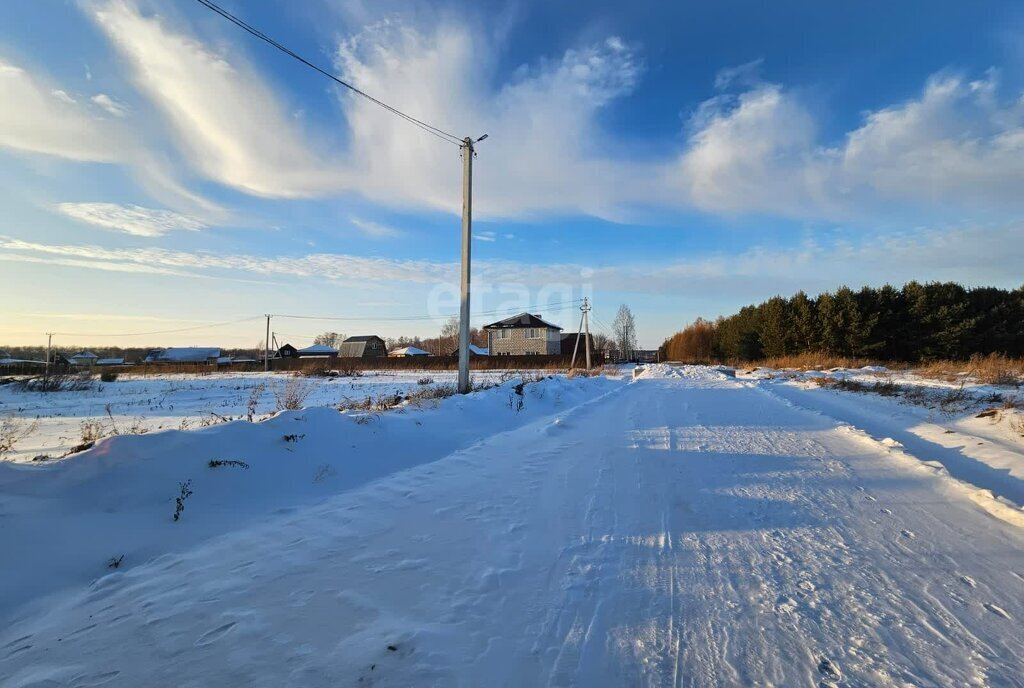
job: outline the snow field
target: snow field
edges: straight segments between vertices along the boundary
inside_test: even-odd
[[[96,382],[91,389],[71,392],[38,393],[19,391],[15,385],[0,385],[0,419],[9,418],[31,431],[2,459],[23,462],[42,456],[58,458],[94,435],[137,434],[168,429],[194,429],[247,416],[250,400],[255,399],[256,418],[261,419],[275,412],[290,389],[303,396],[303,407],[334,407],[343,403],[396,394],[406,395],[423,387],[419,380],[431,380],[428,386],[456,383],[456,373],[447,371],[368,371],[358,377],[306,378],[276,373],[215,373],[208,375],[123,376],[111,383]],[[474,371],[473,383],[496,383],[502,378],[503,371]]]
[[[434,409],[384,415],[366,425],[326,409],[284,413],[262,424],[230,423],[193,432],[114,438],[72,460],[41,467],[57,486],[51,493],[28,478],[0,491],[22,514],[0,522],[51,534],[68,525],[81,504],[103,514],[109,475],[122,474],[124,496],[143,483],[177,481],[178,470],[152,481],[148,471],[192,461],[202,474],[178,524],[170,521],[173,493],[152,509],[147,499],[126,510],[145,543],[221,521],[223,528],[152,556],[141,545],[120,570],[102,576],[93,556],[89,575],[22,590],[0,616],[0,685],[100,685],[409,686],[815,685],[820,686],[1023,685],[1024,551],[1021,528],[978,507],[964,483],[922,466],[922,456],[819,409],[818,404],[842,393],[853,405],[872,397],[731,378],[720,370],[652,365],[632,384],[600,379],[550,380],[527,387],[524,411],[509,409],[507,387],[443,401]],[[276,513],[227,522],[232,509],[244,510],[276,490],[241,491],[245,479],[286,490],[293,473],[305,494],[320,454],[347,448],[339,469],[388,464]],[[262,445],[249,469],[203,467],[208,456]],[[79,502],[35,527],[29,517],[70,501]],[[31,562],[46,549],[36,538],[15,560]],[[386,463],[403,450],[438,460]],[[62,565],[57,556],[32,568],[43,578]],[[88,537],[112,541],[109,523],[96,526]],[[28,475],[40,466],[8,466],[1,475]],[[304,426],[306,436],[296,443],[278,439]],[[163,436],[182,443],[161,454]],[[123,472],[138,464],[152,466],[134,477]],[[12,574],[4,569],[4,600]],[[79,465],[62,479],[58,469]],[[199,499],[213,494],[220,507]]]

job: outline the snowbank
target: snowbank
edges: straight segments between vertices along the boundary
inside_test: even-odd
[[[144,435],[111,437],[98,442],[94,448],[60,462],[24,464],[0,463],[0,533],[6,561],[20,563],[0,570],[0,620],[15,607],[71,585],[84,584],[106,573],[109,559],[125,556],[121,565],[125,570],[168,552],[181,551],[211,537],[284,514],[397,471],[436,460],[484,438],[569,409],[620,387],[621,383],[603,378],[575,379],[556,377],[526,385],[521,396],[515,393],[516,379],[485,391],[377,414],[342,414],[330,407],[283,412],[261,423],[235,421],[193,431],[165,430]],[[184,483],[192,491],[177,522],[171,520]],[[210,461],[245,463],[211,466]]]

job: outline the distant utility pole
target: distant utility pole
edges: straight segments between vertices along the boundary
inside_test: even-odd
[[[51,354],[52,338],[54,333],[47,333],[48,340],[46,352],[45,371],[46,376],[48,377],[50,372],[51,358]]]
[[[589,315],[590,308],[588,297],[584,297],[583,302],[580,308],[582,312],[581,317],[580,325],[578,329],[577,339],[575,344],[570,368],[574,367],[580,339],[581,333],[585,333],[586,368],[589,372],[591,368],[591,355],[589,325]]]
[[[265,372],[269,372],[270,348],[270,335],[271,315],[266,313],[266,332],[265,355]]]
[[[475,155],[474,144],[487,138],[487,133],[474,140],[469,137],[463,139],[461,147],[463,162],[463,200],[462,233],[461,288],[461,309],[460,314],[458,388],[460,395],[471,392],[469,369],[470,351],[470,282],[472,223],[472,160]]]

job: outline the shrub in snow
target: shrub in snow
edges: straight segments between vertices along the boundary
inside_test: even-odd
[[[11,418],[5,418],[0,421],[0,459],[6,453],[12,450],[15,444],[23,439],[33,432],[36,426],[36,422],[27,423],[19,419]]]
[[[85,391],[92,389],[94,385],[94,381],[88,373],[74,374],[55,373],[22,379],[14,387],[20,391],[41,392]]]
[[[266,384],[261,382],[254,387],[250,395],[247,405],[247,418],[248,422],[252,422],[260,399],[266,388]]]
[[[313,387],[298,378],[290,378],[282,389],[275,390],[275,395],[278,411],[285,410],[298,410],[302,409],[307,398],[313,390]]]
[[[173,516],[173,521],[177,522],[179,520],[184,508],[185,500],[193,494],[191,487],[191,479],[189,479],[184,482],[179,484],[180,488],[180,492],[179,496],[175,498],[176,507]]]
[[[118,377],[118,373],[112,371],[106,370],[101,372],[100,376],[100,380],[103,382],[110,383],[116,381]]]
[[[104,430],[102,422],[98,420],[90,420],[81,421],[81,444],[92,444],[96,441],[104,436]]]
[[[216,459],[208,461],[208,465],[211,469],[223,466],[234,467],[240,467],[244,469],[248,469],[251,467],[246,462],[238,460],[221,460]]]

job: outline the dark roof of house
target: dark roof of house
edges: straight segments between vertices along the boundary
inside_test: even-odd
[[[344,341],[344,343],[365,342],[369,341],[373,339],[377,339],[383,341],[383,339],[376,335],[362,335],[358,336],[347,337]]]
[[[524,328],[550,328],[562,330],[562,328],[543,320],[539,316],[525,312],[485,326],[485,329]]]

